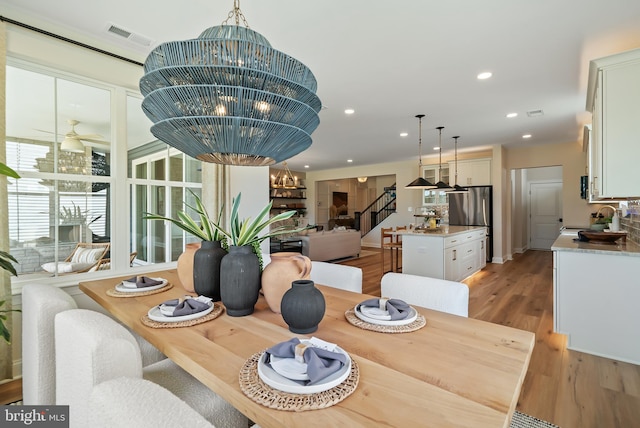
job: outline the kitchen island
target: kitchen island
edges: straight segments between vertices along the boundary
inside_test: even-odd
[[[568,340],[567,348],[575,350],[640,365],[640,342],[637,337],[640,326],[640,312],[637,307],[640,300],[640,283],[637,278],[640,271],[640,247],[632,242],[620,240],[612,244],[602,244],[576,241],[574,236],[561,235],[551,247],[554,253],[554,331],[567,335]]]
[[[456,281],[459,281],[471,275],[486,266],[486,228],[477,226],[443,226],[443,227],[421,231],[399,231],[394,233],[402,237],[402,273]]]

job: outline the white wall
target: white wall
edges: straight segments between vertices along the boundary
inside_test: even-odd
[[[229,169],[229,199],[226,209],[228,213],[232,205],[231,199],[242,193],[239,215],[240,219],[251,217],[253,220],[269,202],[269,167],[230,166]],[[263,252],[269,253],[269,239],[262,243],[261,247]]]

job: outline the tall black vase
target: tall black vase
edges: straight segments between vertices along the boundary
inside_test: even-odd
[[[315,287],[314,282],[310,280],[297,280],[292,282],[292,286],[284,295],[281,302],[281,313],[284,320],[288,325],[291,332],[299,334],[308,334],[316,331],[320,322],[324,315],[326,306],[324,297],[321,291]]]
[[[228,254],[222,259],[220,273],[220,282],[221,298],[228,315],[236,317],[249,315],[254,312],[254,307],[258,299],[261,285],[259,260],[257,256],[253,251],[253,247],[249,245],[245,246],[230,246]]]
[[[221,241],[202,241],[201,248],[196,251],[194,257],[193,275],[195,292],[199,295],[210,297],[215,301],[221,301],[220,284],[221,261],[227,253],[221,246]]]

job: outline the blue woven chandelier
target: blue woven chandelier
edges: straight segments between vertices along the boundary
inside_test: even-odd
[[[208,28],[196,39],[163,43],[150,53],[144,64],[144,75],[139,83],[144,98],[142,109],[153,123],[151,131],[154,136],[190,156],[205,162],[234,165],[263,166],[281,162],[307,149],[312,143],[311,134],[319,124],[320,99],[316,95],[317,83],[313,74],[305,65],[290,56],[272,48],[264,36],[250,29],[239,7],[239,0],[234,0],[234,8],[222,25]],[[236,25],[226,24],[234,16]],[[241,18],[245,26],[239,26]]]

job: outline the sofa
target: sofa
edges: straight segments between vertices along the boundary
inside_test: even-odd
[[[355,256],[359,256],[361,249],[361,237],[360,232],[352,229],[342,230],[334,230],[328,231],[319,231],[309,230],[298,236],[302,242],[302,254],[315,261],[326,261]]]

